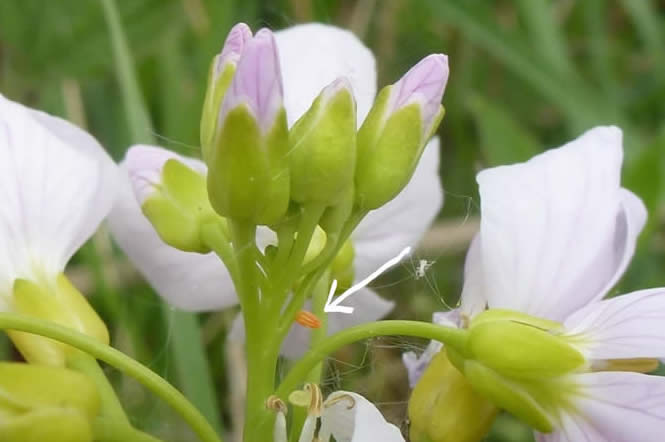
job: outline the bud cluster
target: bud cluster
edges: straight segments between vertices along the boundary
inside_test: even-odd
[[[356,105],[351,84],[344,76],[337,79],[323,89],[303,116],[288,129],[277,45],[271,31],[263,28],[253,36],[246,24],[238,24],[230,32],[222,51],[212,62],[201,124],[201,137],[203,157],[208,167],[207,186],[211,205],[220,216],[260,225],[274,225],[282,221],[292,204],[328,208],[321,223],[326,231],[336,231],[353,210],[365,212],[379,207],[393,199],[409,181],[426,143],[438,126],[444,113],[440,103],[448,76],[447,58],[442,54],[430,55],[415,66],[398,82],[383,89],[362,126],[357,130]]]

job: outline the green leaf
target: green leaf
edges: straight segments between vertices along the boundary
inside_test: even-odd
[[[468,101],[468,106],[475,120],[479,132],[481,143],[481,151],[488,166],[495,166],[525,161],[540,152],[539,144],[536,139],[527,129],[520,125],[508,111],[496,105],[479,95],[475,95]]]

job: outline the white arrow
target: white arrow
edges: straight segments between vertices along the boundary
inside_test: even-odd
[[[411,247],[406,247],[396,256],[385,263],[374,272],[361,281],[356,284],[334,299],[333,297],[337,287],[337,280],[333,280],[326,303],[324,307],[324,312],[329,313],[341,313],[350,314],[354,312],[354,307],[340,305],[343,301],[361,289],[365,287],[371,282],[388,269],[399,263],[403,258],[411,252]]]

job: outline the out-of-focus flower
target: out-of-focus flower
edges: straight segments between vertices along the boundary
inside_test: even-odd
[[[117,179],[117,167],[94,138],[69,122],[23,106],[0,96],[0,178],[3,202],[0,213],[0,308],[54,321],[108,343],[108,332],[104,324],[80,293],[71,284],[62,272],[71,257],[94,232],[110,210],[116,195]],[[28,361],[62,366],[69,347],[34,335],[11,331],[9,335]]]
[[[481,200],[481,226],[467,256],[461,307],[436,318],[443,324],[469,328],[468,347],[448,350],[452,360],[478,392],[541,430],[535,435],[539,441],[661,441],[665,415],[665,379],[644,374],[654,369],[665,355],[665,288],[644,290],[602,301],[624,272],[634,252],[636,239],[646,220],[646,211],[640,199],[619,185],[622,159],[621,131],[614,127],[598,127],[560,148],[543,153],[525,163],[489,169],[478,174]],[[405,359],[414,379],[427,361],[410,356]]]

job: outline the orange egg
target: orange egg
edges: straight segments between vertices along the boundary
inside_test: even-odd
[[[295,322],[307,328],[316,329],[320,328],[322,324],[320,319],[314,314],[308,311],[301,310],[296,314]]]

